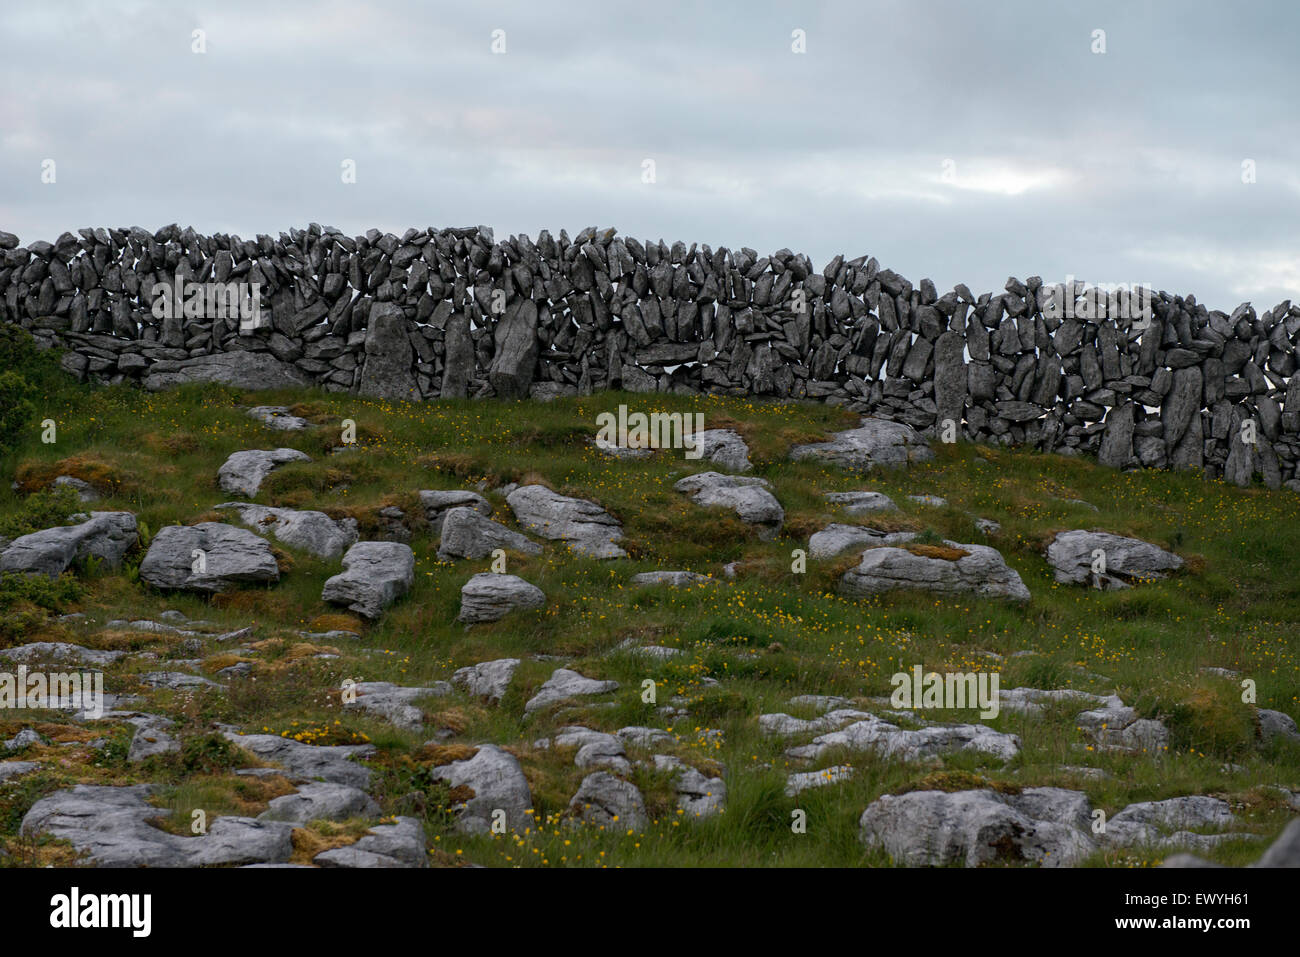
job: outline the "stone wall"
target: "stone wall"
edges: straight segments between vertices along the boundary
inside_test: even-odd
[[[541,398],[613,388],[642,392],[708,392],[820,400],[907,423],[933,435],[950,419],[968,440],[1093,453],[1110,466],[1195,467],[1244,485],[1258,473],[1269,487],[1295,480],[1300,450],[1300,377],[1296,377],[1300,308],[1286,301],[1261,314],[1245,303],[1229,314],[1162,292],[1154,294],[1149,321],[1124,318],[1125,302],[1103,296],[1090,313],[1084,289],[1010,279],[1001,293],[975,296],[962,284],[941,297],[929,279],[915,285],[869,258],[835,258],[820,272],[801,254],[639,242],[610,230],[496,240],[486,227],[352,236],[315,225],[274,237],[203,236],[190,229],[86,229],[22,247],[12,234],[0,233],[0,319],[23,325],[44,342],[65,347],[64,368],[83,378],[161,388],[179,381],[226,381],[249,387],[305,384],[387,398],[486,396]],[[239,318],[154,318],[154,288],[178,275],[186,282],[258,282],[262,291],[262,328],[241,330]]]

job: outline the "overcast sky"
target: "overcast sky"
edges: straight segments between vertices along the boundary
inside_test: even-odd
[[[28,242],[85,226],[180,225],[250,237],[316,222],[349,232],[488,223],[499,235],[609,225],[638,238],[806,252],[819,268],[836,253],[872,256],[911,279],[997,291],[1009,276],[1150,284],[1228,310],[1247,298],[1262,309],[1300,295],[1300,2],[851,0],[843,2],[469,2],[44,0],[0,5],[0,227]],[[343,161],[355,161],[356,183],[342,182]],[[45,160],[54,160],[55,183],[41,182]],[[1254,160],[1255,183],[1242,182],[1245,160]],[[195,29],[202,29],[207,52],[193,53]],[[803,31],[806,53],[793,52],[795,30]],[[1092,52],[1103,29],[1105,53]]]

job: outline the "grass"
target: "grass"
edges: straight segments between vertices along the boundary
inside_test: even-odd
[[[705,396],[606,394],[539,403],[469,400],[408,404],[312,390],[256,393],[196,385],[157,395],[122,387],[91,389],[68,382],[39,400],[34,419],[55,418],[59,441],[43,445],[35,425],[1,463],[0,528],[10,535],[63,520],[70,505],[43,490],[57,474],[82,476],[104,497],[92,507],[136,512],[146,539],[165,525],[200,521],[231,496],[217,488],[217,469],[234,450],[288,446],[313,457],[273,472],[255,501],[356,518],[365,534],[383,528],[379,509],[395,505],[407,512],[416,560],[415,587],[373,624],[320,602],[321,584],[339,565],[278,545],[282,581],[214,597],[158,593],[138,581],[139,551],[118,571],[80,568],[73,579],[45,586],[0,579],[0,644],[57,639],[158,655],[109,668],[107,691],[139,690],[138,674],[194,655],[168,634],[83,629],[54,615],[79,610],[98,622],[152,618],[169,608],[208,622],[211,634],[254,625],[253,655],[204,640],[208,671],[247,660],[254,672],[224,693],[148,691],[149,709],[176,719],[186,752],[142,766],[126,764],[122,728],[97,726],[106,747],[69,746],[40,773],[0,785],[0,844],[17,860],[59,859],[15,835],[22,814],[39,796],[77,782],[160,781],[172,820],[188,828],[189,811],[248,813],[268,800],[271,786],[231,774],[246,759],[217,745],[210,731],[219,722],[320,743],[375,743],[375,795],[385,814],[413,814],[424,820],[439,863],[502,866],[875,866],[889,863],[857,841],[857,819],[876,796],[926,788],[1065,786],[1079,788],[1110,815],[1132,801],[1208,792],[1234,801],[1248,829],[1273,836],[1292,812],[1265,795],[1268,785],[1300,786],[1300,752],[1283,744],[1264,749],[1238,683],[1201,672],[1218,665],[1254,681],[1258,705],[1300,716],[1300,556],[1280,530],[1298,527],[1300,500],[1293,492],[1234,487],[1186,473],[1111,471],[1088,460],[998,448],[938,445],[932,464],[862,476],[785,457],[790,445],[856,424],[856,417],[832,406]],[[1003,686],[1067,687],[1112,694],[1171,728],[1171,750],[1158,757],[1092,752],[1067,706],[1032,718],[1005,712],[989,724],[1022,736],[1024,752],[1006,768],[965,754],[918,767],[842,754],[818,764],[852,763],[851,780],[785,797],[786,743],[761,736],[755,718],[803,692],[863,699],[891,693],[890,676],[918,664],[935,671],[999,671]],[[629,561],[580,559],[553,542],[538,556],[508,555],[508,570],[543,588],[547,607],[469,629],[456,622],[460,587],[487,562],[440,562],[414,493],[422,489],[478,489],[493,507],[493,519],[516,527],[500,489],[509,481],[533,482],[599,502],[623,522]],[[578,825],[566,810],[584,775],[567,754],[531,743],[577,721],[605,731],[640,723],[667,729],[674,742],[660,751],[725,778],[728,811],[714,819],[685,820],[662,773],[639,767],[633,773],[655,821],[642,833]],[[638,411],[703,412],[706,428],[735,428],[748,439],[756,475],[767,479],[788,513],[783,533],[765,543],[729,512],[702,509],[671,489],[677,478],[713,467],[664,450],[637,462],[605,457],[590,446],[598,415],[623,403]],[[909,547],[916,554],[954,560],[966,553],[942,542],[993,544],[1021,576],[1034,597],[1026,605],[913,592],[850,600],[834,592],[852,554],[791,569],[809,533],[834,520],[923,532]],[[457,796],[430,782],[427,770],[486,741],[515,750],[534,793],[534,824],[519,835],[459,835],[448,809]],[[1055,583],[1041,551],[1055,533],[1076,527],[1104,530],[1175,548],[1188,568],[1165,580],[1107,593]],[[428,685],[469,664],[504,656],[523,660],[500,707],[461,697],[429,700],[427,734],[408,733],[340,703],[345,678]],[[621,683],[613,694],[523,717],[523,704],[558,666],[535,655],[564,655],[582,675]],[[740,562],[736,580],[682,589],[630,587],[631,574],[663,567],[722,576],[730,562]],[[901,505],[897,513],[846,518],[821,493],[861,489],[884,492]],[[271,432],[243,413],[247,406],[288,404],[314,424],[304,432]],[[296,860],[361,835],[353,823],[295,832]],[[681,649],[661,662],[614,649],[627,639]],[[1253,860],[1260,847],[1236,842],[1209,853],[1226,864]],[[1107,851],[1090,864],[1128,867],[1151,862]],[[664,720],[655,710],[675,697],[687,702],[688,716]],[[345,418],[356,422],[358,444],[335,455]],[[1061,765],[1099,767],[1109,778],[1078,780]],[[909,494],[942,495],[944,508],[912,503]],[[313,643],[298,631],[356,633]],[[985,538],[974,519],[995,519],[1002,531]],[[27,725],[0,719],[0,741]],[[791,831],[794,811],[806,814],[806,831]],[[645,681],[654,682],[655,705],[641,700]],[[427,744],[437,727],[456,738]]]

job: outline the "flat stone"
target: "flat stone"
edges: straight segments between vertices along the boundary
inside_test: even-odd
[[[571,697],[597,695],[613,691],[619,689],[619,683],[615,681],[605,681],[587,678],[573,670],[561,668],[555,670],[552,675],[525,705],[525,713],[528,714],[552,704]]]
[[[218,471],[219,486],[225,491],[248,497],[255,497],[263,481],[275,468],[292,462],[312,460],[306,454],[292,448],[280,448],[271,450],[246,450],[232,453]]]
[[[1184,563],[1180,557],[1142,540],[1100,532],[1075,530],[1058,533],[1046,549],[1046,559],[1054,568],[1056,581],[1068,584],[1092,583],[1099,587],[1114,588],[1159,579],[1182,567]],[[1095,559],[1094,553],[1099,550],[1104,553],[1105,574],[1096,574],[1092,570]]]
[[[127,654],[123,651],[90,649],[75,644],[60,642],[34,642],[8,648],[0,649],[0,657],[16,663],[28,664],[47,661],[56,662],[73,662],[85,665],[95,665],[102,666],[112,664]]]
[[[261,422],[268,427],[274,430],[285,431],[293,431],[307,429],[312,424],[304,418],[292,414],[288,407],[278,406],[258,406],[249,409],[246,415]]]
[[[361,789],[346,785],[326,783],[305,783],[300,785],[296,793],[275,798],[269,802],[268,809],[258,816],[258,820],[271,820],[305,824],[318,819],[339,820],[376,817],[381,813],[377,803]]]
[[[897,510],[897,505],[888,496],[877,491],[858,491],[836,492],[823,493],[829,503],[843,507],[848,514],[860,514],[873,512]]]
[[[227,509],[236,513],[243,524],[261,533],[270,535],[285,545],[306,551],[318,557],[328,559],[336,558],[358,540],[357,520],[350,518],[337,522],[321,511],[273,508],[247,503],[224,503],[214,506],[219,510]]]
[[[354,844],[325,851],[313,858],[313,863],[323,868],[422,868],[427,866],[427,851],[423,827],[418,819],[411,817],[399,817],[393,823],[376,825]]]
[[[983,597],[1004,598],[1016,601],[1028,601],[1031,595],[1017,573],[1007,565],[999,552],[988,546],[945,541],[943,545],[968,553],[955,560],[916,554],[903,548],[889,546],[869,549],[863,552],[860,564],[844,574],[839,585],[839,593],[851,596],[869,596],[900,589],[918,589],[947,594],[973,593]]]
[[[306,387],[311,383],[292,365],[264,352],[237,351],[206,355],[180,361],[174,370],[162,372],[153,372],[143,378],[143,387],[151,392],[189,383],[215,383],[247,390],[264,390]]]
[[[412,703],[421,698],[446,696],[452,692],[451,686],[446,682],[436,682],[430,687],[404,687],[388,682],[359,682],[354,685],[356,700],[345,705],[345,709],[359,709],[378,716],[406,730],[420,730],[424,723],[423,711]]]
[[[770,483],[760,478],[725,475],[715,472],[703,472],[680,479],[674,486],[675,490],[689,495],[696,504],[705,507],[720,507],[734,511],[742,521],[755,526],[760,538],[766,540],[774,539],[784,522],[784,510],[770,490]]]
[[[792,447],[789,458],[797,461],[806,460],[825,462],[856,470],[868,470],[874,467],[898,467],[930,461],[935,456],[923,437],[908,425],[875,418],[864,418],[858,428],[833,434],[830,441]]]
[[[1020,752],[1021,742],[1017,735],[1001,733],[982,725],[961,724],[953,725],[934,725],[915,730],[903,730],[874,716],[870,716],[835,731],[819,735],[810,744],[789,749],[787,753],[790,758],[812,762],[837,749],[874,752],[882,757],[913,761],[952,753],[973,752],[987,754],[1008,762]]]
[[[677,588],[689,587],[695,585],[716,583],[714,579],[708,576],[692,572],[680,571],[655,571],[636,574],[631,578],[631,584],[635,586],[642,586],[665,585]]]
[[[849,765],[835,765],[819,771],[798,772],[788,775],[784,792],[787,797],[794,797],[803,791],[808,789],[827,786],[852,778],[855,770]]]
[[[854,548],[860,549],[880,545],[905,543],[914,539],[917,533],[901,532],[890,533],[867,527],[833,523],[813,534],[809,539],[808,556],[815,559],[830,558]]]
[[[601,559],[626,557],[626,551],[616,544],[623,537],[621,524],[596,503],[588,500],[560,495],[541,485],[529,485],[516,488],[508,494],[507,501],[520,525],[547,539],[565,541],[572,551],[583,556]]]
[[[363,789],[369,786],[370,769],[353,761],[352,757],[364,757],[376,751],[373,745],[343,745],[325,746],[311,745],[273,734],[257,734],[243,735],[227,730],[222,733],[232,743],[262,760],[283,767],[293,779],[341,784]]]

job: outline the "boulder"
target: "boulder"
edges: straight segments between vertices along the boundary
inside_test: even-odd
[[[497,548],[529,554],[538,554],[542,551],[541,546],[521,534],[487,518],[474,508],[458,506],[445,511],[441,518],[440,543],[437,555],[440,561],[448,561],[460,558],[476,560],[486,558]]]
[[[797,461],[806,460],[824,462],[855,470],[868,470],[876,466],[897,467],[933,460],[934,454],[923,437],[908,425],[877,418],[864,418],[858,428],[833,434],[828,442],[794,446],[790,452],[790,458]]]
[[[923,791],[881,796],[864,811],[859,820],[859,837],[866,846],[885,850],[898,866],[974,866],[1003,862],[1029,862],[1047,866],[1073,866],[1097,849],[1085,830],[1052,816],[1038,817],[1048,803],[1025,798],[1030,792],[1055,789],[1031,789],[1018,795],[1003,795],[991,790],[949,792]]]
[[[492,507],[483,496],[475,492],[464,490],[422,490],[418,494],[425,511],[425,515],[432,533],[436,535],[441,535],[444,519],[449,511],[456,508],[469,508],[485,516],[491,516]]]
[[[184,360],[155,363],[143,380],[144,389],[157,391],[188,383],[214,383],[246,390],[264,390],[306,387],[310,384],[306,377],[292,365],[264,352],[237,351],[206,355]]]
[[[335,559],[358,540],[357,521],[351,518],[336,521],[320,511],[272,508],[249,503],[224,503],[215,506],[216,510],[228,509],[236,513],[242,523],[264,534],[268,534],[289,547],[304,550],[320,558]]]
[[[359,542],[348,549],[342,560],[344,571],[326,580],[322,593],[322,600],[330,603],[344,605],[366,618],[375,620],[390,605],[410,589],[414,580],[414,555],[409,545],[393,542]]]
[[[469,793],[451,808],[457,819],[456,830],[468,833],[486,833],[490,831],[496,810],[504,811],[506,828],[516,831],[535,823],[528,813],[532,806],[531,794],[527,780],[513,755],[492,744],[481,744],[472,757],[433,768],[430,772],[432,779],[442,781],[462,794]]]
[[[506,499],[521,525],[547,539],[565,541],[573,552],[584,556],[601,559],[626,557],[627,553],[615,543],[623,538],[621,524],[598,504],[588,500],[560,495],[541,485],[529,485],[513,489]]]
[[[732,472],[749,472],[753,466],[749,459],[749,448],[741,435],[736,431],[727,429],[712,429],[697,433],[695,440],[700,451],[700,456]]]
[[[161,589],[213,593],[225,591],[239,584],[279,581],[279,568],[268,541],[251,532],[221,523],[205,522],[190,526],[168,526],[160,529],[152,541],[139,570],[140,580]]]
[[[1108,588],[1125,587],[1131,584],[1155,580],[1183,567],[1184,561],[1174,554],[1142,540],[1100,532],[1074,530],[1058,533],[1047,547],[1046,558],[1055,571],[1055,581],[1068,584],[1094,583],[1098,587]],[[1104,556],[1104,573],[1094,573],[1093,568],[1099,550]]]
[[[998,551],[988,546],[944,541],[944,547],[955,551],[945,554],[943,549],[926,550],[918,554],[905,548],[889,546],[868,549],[863,552],[861,562],[842,576],[839,586],[840,593],[851,596],[869,596],[900,589],[918,589],[947,594],[973,593],[983,597],[1005,598],[1016,601],[1027,601],[1031,596],[1017,572],[1009,567]]]
[[[838,750],[871,752],[885,758],[913,761],[954,753],[983,753],[1007,762],[1020,754],[1021,742],[1019,736],[995,731],[981,724],[932,725],[915,730],[904,730],[869,714],[866,719],[856,721],[838,730],[819,735],[809,744],[788,749],[787,755],[793,759],[812,762]]]
[[[130,512],[92,512],[86,520],[73,525],[57,526],[20,536],[8,544],[0,554],[0,572],[20,572],[58,577],[76,561],[90,557],[98,558],[111,568],[119,566],[125,554],[138,540],[136,517]]]
[[[850,549],[881,545],[905,543],[915,538],[917,533],[909,532],[888,533],[876,529],[860,526],[832,523],[809,538],[808,556],[817,559],[832,557]]]
[[[539,588],[514,575],[486,572],[474,575],[462,588],[459,621],[469,624],[497,621],[512,611],[545,607],[546,596]]]
[[[689,495],[696,504],[705,507],[721,507],[734,511],[742,521],[755,526],[760,538],[766,540],[774,539],[784,522],[784,511],[779,502],[770,491],[770,483],[761,478],[732,476],[714,472],[703,472],[681,479],[674,486],[675,490]]]
[[[525,715],[571,697],[601,694],[616,690],[619,686],[618,681],[605,681],[586,678],[577,672],[561,668],[554,671],[552,675],[525,705]]]
[[[481,662],[475,665],[458,669],[452,676],[452,683],[465,689],[468,694],[489,699],[497,703],[503,697],[520,662],[518,658],[505,658],[491,661]]]
[[[643,830],[649,823],[643,798],[638,788],[633,784],[605,771],[599,771],[585,777],[569,805],[569,812],[590,824],[620,833]]]
[[[247,497],[255,497],[263,480],[276,467],[295,461],[310,461],[310,457],[299,451],[287,447],[271,450],[246,450],[233,453],[221,467],[218,473],[219,486],[225,491]]]
[[[249,417],[254,418],[273,430],[286,431],[295,431],[309,428],[311,424],[307,419],[292,414],[288,407],[278,406],[258,406],[249,409],[247,413]]]
[[[391,400],[419,401],[421,397],[414,370],[414,351],[407,333],[407,323],[401,306],[391,302],[376,302],[371,308],[367,322],[364,344],[365,357],[357,390],[362,395]]]
[[[423,824],[419,819],[411,817],[398,817],[392,823],[376,825],[368,830],[364,836],[353,844],[324,851],[313,859],[313,863],[322,868],[421,868],[427,866],[427,852]]]
[[[366,818],[379,816],[381,810],[374,800],[361,789],[346,785],[318,782],[300,784],[296,793],[275,798],[269,802],[267,810],[258,816],[259,820],[281,821],[305,824],[318,819],[339,820],[360,817]]]

